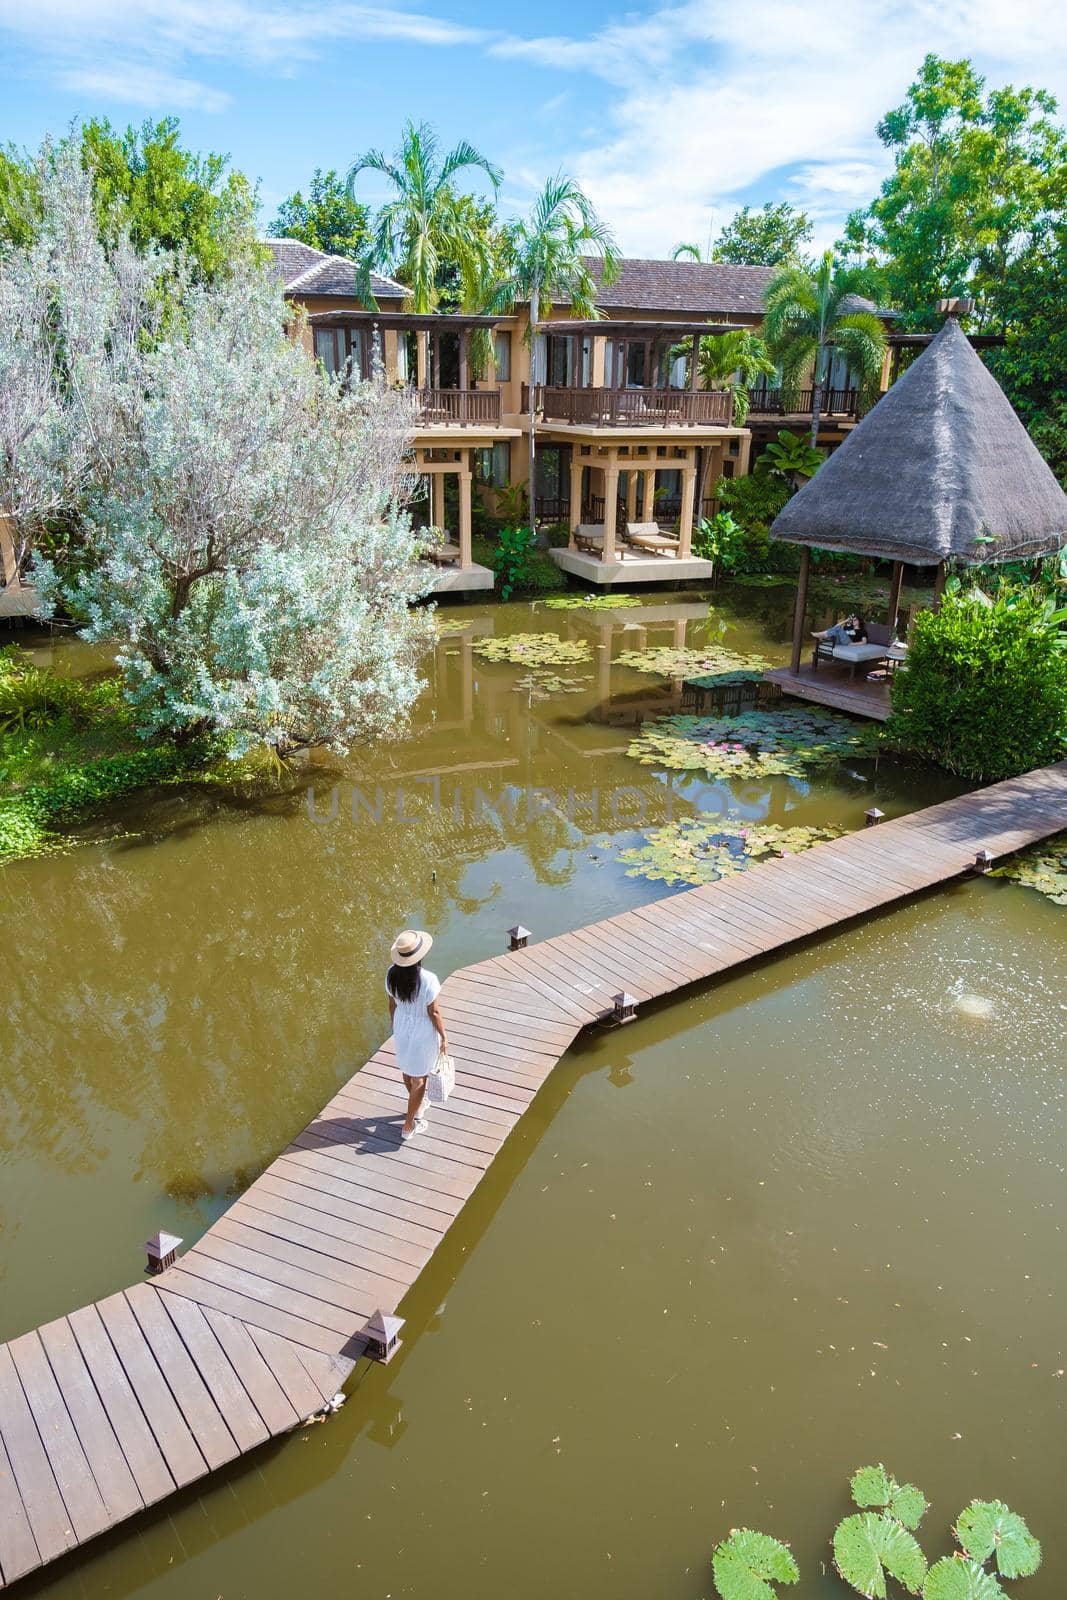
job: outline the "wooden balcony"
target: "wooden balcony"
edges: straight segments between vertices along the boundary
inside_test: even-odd
[[[808,387],[797,392],[794,403],[785,403],[781,389],[758,390],[749,390],[750,417],[775,416],[811,416],[814,389]],[[863,403],[860,391],[853,389],[825,389],[822,398],[822,415],[827,418],[837,417],[858,420],[867,408]]]
[[[501,398],[498,390],[475,390],[463,388],[422,388],[414,391],[417,408],[417,421],[424,426],[488,426],[499,425],[501,420]]]
[[[681,426],[730,426],[733,418],[732,396],[724,391],[698,391],[640,388],[579,388],[538,385],[534,390],[535,408],[545,422],[598,427],[644,427],[657,428]],[[529,410],[529,387],[523,384],[522,403],[524,411]]]

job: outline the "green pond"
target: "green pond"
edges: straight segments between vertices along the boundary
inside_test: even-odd
[[[389,1368],[361,1367],[339,1415],[276,1443],[21,1584],[23,1595],[288,1600],[293,1595],[538,1600],[547,1593],[591,1599],[710,1596],[710,1549],[732,1526],[756,1526],[792,1542],[805,1598],[851,1594],[830,1569],[829,1540],[856,1466],[880,1459],[933,1502],[919,1535],[930,1559],[950,1551],[949,1524],[971,1497],[1004,1498],[1044,1541],[1045,1566],[1009,1590],[1034,1600],[1059,1600],[1067,1586],[1060,1503],[1067,1462],[1063,1068],[1067,1057],[1067,910],[1005,880],[973,879],[649,1009],[625,1030],[585,1035],[558,1066],[405,1303],[405,1347]],[[410,736],[343,762],[310,763],[277,791],[165,789],[84,828],[79,849],[0,871],[4,1016],[0,1109],[0,1340],[137,1280],[145,1237],[163,1227],[191,1242],[349,1076],[388,1030],[382,976],[392,935],[405,925],[431,928],[438,974],[498,952],[517,920],[543,938],[673,891],[619,860],[655,824],[710,813],[749,823],[857,828],[873,804],[893,816],[958,792],[942,774],[889,761],[849,760],[807,776],[725,781],[638,763],[626,750],[645,718],[680,709],[680,684],[615,662],[624,650],[718,646],[780,662],[787,656],[789,589],[737,589],[708,602],[695,594],[643,596],[640,606],[589,615],[534,605],[449,607]],[[483,660],[478,641],[545,632],[588,647],[548,690],[517,665]],[[39,659],[78,673],[101,665],[81,645],[23,636]]]

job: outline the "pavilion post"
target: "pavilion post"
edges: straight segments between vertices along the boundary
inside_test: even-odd
[[[469,389],[469,372],[468,351],[469,331],[465,328],[460,330],[458,337],[459,348],[458,353],[458,386],[461,392]]]
[[[933,594],[932,611],[936,614],[940,609],[946,583],[947,573],[946,563],[942,560],[937,567]]]
[[[577,445],[572,445],[570,464],[570,511],[569,520],[570,530],[568,546],[572,550],[577,548],[575,534],[582,521],[582,488],[583,464]]]
[[[887,620],[888,625],[895,633],[900,606],[900,601],[903,579],[904,561],[894,561],[890,590]]]
[[[698,388],[699,376],[700,336],[694,333],[692,341],[693,345],[689,368],[689,392],[696,392]]]
[[[799,673],[801,656],[804,622],[806,613],[810,566],[810,547],[805,544],[802,548],[795,605],[792,642],[791,671],[795,674]]]
[[[616,558],[616,529],[619,469],[617,453],[611,450],[605,470],[603,540],[603,561],[612,563]]]
[[[472,496],[473,474],[471,470],[471,453],[468,449],[460,452],[462,468],[458,476],[459,482],[459,516],[458,541],[460,549],[459,564],[460,568],[469,568],[472,563]]]

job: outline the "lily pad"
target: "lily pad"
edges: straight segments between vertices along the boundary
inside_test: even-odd
[[[756,573],[733,576],[730,580],[731,583],[747,587],[760,588],[768,588],[795,585],[796,579],[795,575],[772,573]]]
[[[558,610],[573,610],[599,612],[639,606],[646,603],[638,596],[623,594],[590,595],[582,594],[569,594],[547,598],[545,603],[548,608]]]
[[[721,1600],[777,1600],[772,1583],[793,1584],[799,1580],[799,1568],[788,1546],[770,1536],[750,1529],[735,1529],[714,1549],[712,1561],[714,1583]]]
[[[910,1484],[901,1485],[880,1465],[860,1468],[852,1477],[850,1488],[854,1504],[863,1509],[874,1507],[885,1509],[908,1529],[914,1531],[918,1526],[928,1507],[928,1502],[921,1490]]]
[[[591,680],[588,676],[583,678],[566,678],[547,670],[535,668],[528,674],[517,680],[513,686],[513,692],[528,692],[533,699],[540,700],[556,694],[579,694]]]
[[[868,1600],[885,1600],[887,1574],[914,1596],[921,1592],[927,1569],[926,1559],[914,1536],[892,1516],[867,1512],[846,1517],[838,1526],[833,1538],[834,1561],[840,1576]]]
[[[751,710],[732,716],[677,715],[653,720],[643,726],[627,752],[643,764],[664,766],[673,770],[702,771],[714,777],[760,778],[777,775],[800,777],[813,770],[831,766],[843,759],[860,759],[877,754],[882,734],[877,724],[862,723],[833,712],[783,705],[770,710]]]
[[[443,617],[438,613],[434,618],[437,635],[442,638],[463,633],[471,627],[471,621],[465,618]]]
[[[978,1563],[957,1555],[942,1558],[929,1569],[922,1591],[923,1600],[1006,1600],[1005,1592],[995,1578]]]
[[[1061,834],[1022,852],[994,870],[991,875],[1012,879],[1043,894],[1058,905],[1067,905],[1067,834]]]
[[[961,1513],[954,1532],[966,1556],[983,1563],[993,1555],[999,1575],[1007,1579],[1032,1575],[1041,1563],[1041,1544],[1030,1532],[1023,1518],[1000,1501],[986,1502],[975,1500]]]
[[[473,645],[474,653],[488,662],[505,662],[517,665],[537,667],[583,665],[592,661],[591,644],[585,640],[565,640],[552,633],[518,633],[480,639]]]
[[[646,844],[621,851],[618,859],[629,864],[627,875],[669,883],[703,884],[746,870],[752,862],[769,856],[782,857],[805,850],[822,840],[838,837],[840,829],[811,827],[784,828],[774,825],[696,817],[666,824],[647,833]]]
[[[755,672],[765,670],[771,663],[757,655],[743,655],[718,645],[708,645],[702,648],[653,647],[642,651],[630,650],[622,651],[614,660],[615,665],[672,678],[688,678],[701,673],[743,670]]]

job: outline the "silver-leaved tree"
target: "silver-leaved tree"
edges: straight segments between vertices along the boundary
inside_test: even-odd
[[[179,261],[138,256],[122,238],[100,245],[88,179],[76,164],[57,156],[41,166],[41,223],[24,258],[0,263],[0,376],[15,370],[38,424],[0,463],[9,483],[0,490],[24,530],[61,510],[77,519],[74,559],[37,559],[32,573],[47,605],[65,605],[89,640],[113,645],[143,735],[183,740],[223,732],[235,753],[263,743],[283,753],[323,743],[338,750],[390,731],[409,709],[419,689],[418,660],[432,628],[429,616],[410,607],[430,582],[398,495],[412,419],[407,400],[374,381],[343,391],[284,329],[288,309],[269,271],[252,251],[236,252],[231,271],[210,284],[197,283]]]

